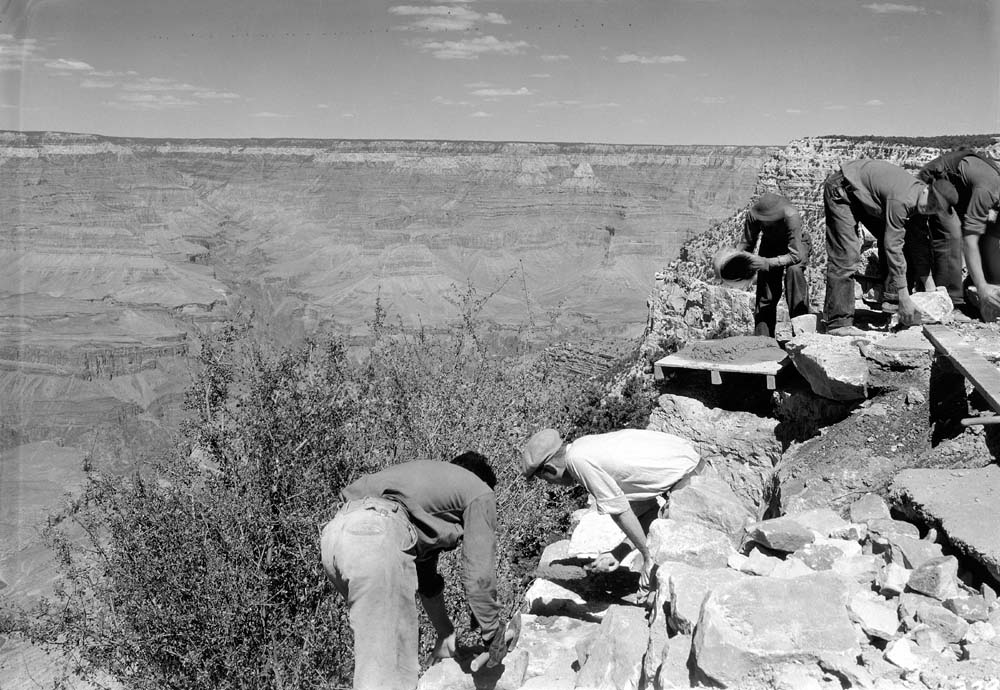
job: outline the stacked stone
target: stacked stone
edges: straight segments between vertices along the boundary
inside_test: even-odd
[[[629,559],[616,573],[598,574],[584,569],[592,557],[617,545],[624,538],[609,517],[590,509],[579,512],[572,538],[547,547],[526,600],[521,642],[500,668],[469,677],[467,661],[446,661],[433,666],[420,681],[422,690],[482,687],[563,690],[582,688],[616,689],[722,687],[750,690],[769,688],[1000,688],[1000,607],[995,590],[987,583],[974,590],[958,578],[958,560],[943,553],[932,532],[922,537],[914,524],[892,518],[884,500],[871,493],[851,503],[846,518],[824,507],[761,521],[721,478],[701,475],[673,493],[650,530],[649,547],[658,565],[658,583],[649,613],[633,595],[639,574]]]

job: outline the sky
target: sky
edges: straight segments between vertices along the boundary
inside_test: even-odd
[[[0,129],[75,131],[117,136],[204,138],[272,137],[595,142],[642,144],[716,144],[781,145],[800,136],[828,134],[882,134],[908,136],[1000,132],[1000,0],[430,0],[0,0]]]

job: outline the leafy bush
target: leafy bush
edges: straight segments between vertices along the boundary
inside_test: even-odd
[[[962,146],[973,147],[987,147],[996,143],[1000,138],[1000,134],[950,134],[952,135],[918,136],[856,135],[823,135],[823,138],[841,139],[854,143],[871,142],[877,144],[884,144],[949,149]]]
[[[64,651],[75,663],[74,673],[93,681],[116,680],[131,688],[313,688],[350,684],[352,669],[351,637],[342,600],[327,583],[319,561],[318,537],[321,526],[336,513],[339,490],[360,474],[414,458],[448,459],[470,448],[490,457],[498,477],[498,583],[504,609],[516,607],[541,545],[565,528],[573,496],[518,477],[519,446],[542,425],[559,426],[573,391],[556,371],[524,351],[500,358],[488,352],[489,330],[477,320],[484,301],[470,291],[460,301],[460,323],[447,334],[412,333],[389,324],[380,309],[372,325],[374,345],[363,363],[352,363],[344,346],[336,341],[307,342],[299,348],[273,351],[253,339],[253,332],[233,325],[203,346],[200,371],[186,398],[191,414],[180,451],[127,478],[88,469],[84,490],[68,508],[51,519],[45,536],[56,551],[63,577],[53,596],[6,625],[34,642]],[[469,626],[454,553],[439,564],[447,583],[446,596],[457,626]],[[425,652],[434,641],[430,625],[423,620],[421,642]]]

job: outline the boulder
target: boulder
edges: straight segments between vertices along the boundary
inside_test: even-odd
[[[817,571],[801,560],[793,556],[790,556],[784,560],[778,562],[771,571],[769,576],[773,578],[784,579],[799,577],[813,574]]]
[[[681,569],[675,569],[671,571],[669,580],[670,606],[669,626],[672,631],[687,634],[692,633],[699,616],[702,603],[708,593],[722,585],[738,581],[746,576],[728,568],[703,569],[688,567]]]
[[[607,612],[590,646],[588,655],[577,676],[575,687],[579,690],[634,690],[638,689],[648,638],[648,629],[645,618],[645,611],[642,607],[612,606]]]
[[[816,333],[817,329],[817,314],[804,314],[799,316],[791,318],[790,322],[792,327],[793,336],[799,336],[797,335]]]
[[[591,621],[599,622],[603,616],[606,607],[597,603],[589,604],[585,599],[575,592],[560,585],[544,579],[538,578],[532,584],[525,593],[524,597],[529,613],[540,616],[564,615]]]
[[[984,642],[995,642],[1000,643],[1000,634],[990,623],[983,621],[977,621],[970,624],[963,638],[963,644],[966,643],[972,644]]]
[[[807,510],[785,515],[786,518],[795,522],[807,529],[816,532],[825,537],[829,537],[847,528],[850,523],[845,520],[837,513],[831,509],[826,507]]]
[[[902,594],[905,590],[911,571],[897,563],[887,562],[880,569],[876,582],[879,592],[884,596],[893,597]]]
[[[884,561],[880,556],[863,554],[856,556],[843,558],[834,562],[831,568],[831,572],[863,585],[870,585],[877,579],[879,571]]]
[[[529,682],[536,688],[550,688],[555,689],[570,688],[574,686],[579,664],[577,646],[586,647],[598,632],[599,624],[567,617],[549,616],[537,616],[522,613],[522,626],[521,635],[516,651],[526,653],[528,661],[522,687],[529,687]]]
[[[660,690],[688,690],[693,685],[688,667],[688,662],[691,655],[692,643],[692,635],[677,634],[670,638],[667,649],[655,678],[654,687]]]
[[[896,638],[899,626],[897,608],[879,597],[862,592],[857,592],[849,599],[848,608],[851,619],[858,623],[869,637],[887,641]]]
[[[858,541],[837,539],[820,538],[796,551],[794,555],[811,568],[815,570],[830,570],[835,562],[842,559],[851,558],[862,555],[862,549]]]
[[[739,571],[746,574],[765,577],[770,576],[776,567],[782,562],[781,559],[767,554],[757,547],[752,547],[748,553],[748,558],[739,566]]]
[[[701,524],[728,534],[737,544],[745,526],[756,520],[755,514],[732,490],[728,484],[717,477],[707,476],[694,476],[681,487],[670,492],[667,508],[667,516],[672,519]]]
[[[725,567],[729,557],[735,550],[728,536],[724,533],[696,523],[682,522],[668,518],[654,520],[650,527],[647,544],[652,556],[657,563],[668,561],[677,561],[704,568]]]
[[[886,647],[884,655],[886,660],[906,671],[913,671],[918,670],[926,665],[926,661],[914,652],[913,642],[906,638],[902,638],[891,641]]]
[[[865,399],[869,375],[868,365],[858,348],[851,339],[814,333],[797,336],[787,343],[786,348],[796,368],[802,375],[816,394],[835,400],[847,401]]]
[[[791,553],[814,541],[815,534],[790,518],[784,517],[780,517],[758,522],[748,526],[745,529],[744,543],[753,542],[773,550],[785,553]]]
[[[954,305],[949,296],[946,288],[942,286],[930,292],[915,292],[911,296],[920,318],[920,322],[924,324],[939,323],[946,323],[951,320]]]
[[[949,644],[948,640],[943,636],[939,630],[925,624],[919,624],[909,632],[909,636],[915,643],[918,647],[939,653],[945,650]]]
[[[850,520],[855,523],[867,523],[871,520],[887,519],[891,519],[889,507],[880,495],[872,493],[867,493],[860,497],[850,505],[849,512]]]
[[[891,458],[876,454],[866,447],[854,448],[838,447],[836,441],[828,438],[834,433],[819,436],[789,449],[778,468],[778,475],[781,512],[785,515],[816,508],[846,509],[849,498],[861,491],[868,491],[891,481],[904,459],[897,457]]]
[[[587,558],[593,558],[602,553],[610,551],[627,539],[610,515],[598,513],[595,509],[583,514],[577,525],[573,530],[567,551],[568,557]]]
[[[935,353],[934,345],[928,341],[919,327],[911,327],[876,340],[859,342],[859,347],[863,356],[885,368],[896,370],[921,368],[930,366]]]
[[[588,560],[569,556],[570,540],[564,538],[545,547],[539,559],[539,563],[534,572],[535,576],[553,581],[560,582],[578,581],[586,577],[587,573],[583,566]]]
[[[954,556],[943,556],[937,558],[933,558],[914,568],[910,575],[907,586],[912,590],[941,601],[956,597],[959,593],[958,578],[957,579],[958,561]]]
[[[913,569],[918,567],[931,560],[942,557],[942,548],[934,542],[899,535],[888,538],[884,543],[873,543],[873,551],[877,553],[885,553],[889,562],[896,563],[906,568]]]
[[[889,518],[874,518],[867,521],[868,533],[869,538],[874,542],[881,543],[887,543],[890,538],[900,536],[904,536],[913,539],[920,539],[920,531],[916,526],[908,522]]]
[[[979,562],[996,581],[1000,583],[1000,530],[996,527],[1000,522],[1000,466],[994,465],[973,469],[909,469],[898,474],[892,487],[891,498],[903,513],[924,523],[937,525],[950,544],[960,553]]]
[[[835,672],[852,673],[860,648],[846,610],[847,590],[840,578],[820,573],[814,575],[784,580],[765,578],[745,578],[716,588],[705,598],[694,638],[694,655],[698,671],[711,682],[725,687],[738,686],[745,680],[770,668],[791,663],[821,667]]]
[[[938,631],[948,643],[959,643],[965,636],[969,628],[969,624],[958,616],[936,603],[921,603],[916,607],[915,620]]]
[[[989,607],[984,597],[977,595],[972,596],[965,596],[948,599],[943,602],[945,608],[971,623],[980,622],[984,622],[989,620]]]
[[[701,457],[714,471],[724,484],[728,485],[742,503],[755,509],[765,504],[765,494],[770,485],[772,469],[782,455],[782,445],[774,433],[779,421],[748,412],[711,408],[696,399],[665,393],[659,397],[657,406],[650,415],[648,428],[675,434],[688,439],[695,445]]]

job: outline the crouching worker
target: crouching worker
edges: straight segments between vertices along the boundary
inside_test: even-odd
[[[699,456],[693,445],[685,439],[671,434],[652,430],[627,429],[606,433],[584,436],[565,444],[555,429],[544,429],[532,435],[522,452],[522,472],[527,477],[536,476],[551,484],[568,486],[580,485],[592,496],[598,511],[610,516],[643,558],[640,579],[640,592],[650,589],[654,563],[649,552],[646,539],[650,525],[658,513],[657,497],[666,493],[681,480],[696,471],[699,465]],[[597,570],[614,570],[627,552],[618,550],[600,555],[594,564]]]
[[[463,581],[468,602],[480,628],[483,641],[489,648],[500,628],[496,583],[496,522],[495,475],[482,455],[469,451],[449,462],[422,460],[406,462],[356,480],[340,492],[345,503],[321,532],[321,561],[330,580],[347,602],[354,639],[355,667],[354,690],[410,690],[418,684],[418,620],[414,597],[417,592],[437,635],[433,653],[436,660],[455,655],[455,630],[447,612],[443,594],[444,582],[437,570],[438,555],[463,543]]]

